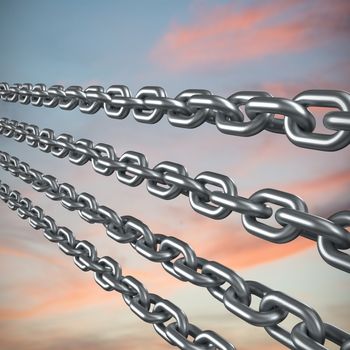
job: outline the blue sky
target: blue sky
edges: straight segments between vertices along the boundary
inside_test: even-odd
[[[12,1],[2,0],[0,22],[1,33],[0,80],[11,83],[22,82],[87,86],[121,84],[129,86],[133,95],[144,85],[161,85],[171,97],[188,88],[203,88],[225,97],[236,91],[251,89],[266,90],[274,95],[291,98],[301,90],[317,88],[349,90],[349,26],[346,20],[350,15],[347,2],[243,1],[78,1]],[[152,167],[165,159],[184,164],[191,176],[209,170],[228,175],[236,182],[240,195],[247,196],[262,188],[275,188],[296,194],[307,202],[310,212],[327,216],[340,209],[349,209],[350,157],[349,149],[328,153],[298,148],[289,142],[285,136],[264,132],[248,139],[220,134],[214,125],[205,125],[193,130],[174,128],[165,119],[154,126],[137,123],[131,115],[120,121],[107,118],[101,110],[95,115],[84,115],[77,110],[67,111],[0,102],[0,116],[36,124],[41,128],[52,128],[57,135],[67,131],[77,139],[85,138],[114,145],[118,156],[129,149],[145,153]],[[0,149],[20,158],[46,174],[53,174],[62,182],[73,183],[79,192],[87,191],[95,195],[100,204],[108,205],[122,215],[133,215],[144,221],[152,230],[186,240],[204,257],[221,262],[240,273],[243,277],[257,279],[302,300],[319,311],[324,320],[349,330],[349,283],[344,272],[331,268],[318,255],[316,246],[300,238],[291,244],[277,245],[263,241],[245,232],[236,213],[221,221],[207,219],[192,210],[186,198],[180,197],[172,201],[163,201],[148,194],[145,184],[133,189],[116,181],[115,176],[103,177],[93,172],[90,163],[80,167],[0,136]],[[74,267],[73,263],[8,210],[5,205],[0,204],[1,226],[0,268],[5,276],[0,283],[0,342],[6,350],[21,348],[40,350],[62,348],[143,349],[146,341],[152,350],[171,348],[155,335],[151,326],[143,323],[131,314],[118,295],[103,292],[94,285],[92,278]],[[146,263],[127,246],[121,246],[107,238],[100,225],[89,225],[19,180],[1,169],[1,179],[31,198],[61,223],[73,229],[79,237],[91,240],[102,252],[120,260],[126,272],[139,277],[150,289],[178,303],[200,327],[213,329],[224,335],[240,349],[282,349],[264,331],[244,324],[211,299],[206,291],[175,281],[156,264]],[[322,129],[322,111],[316,110],[318,128]]]

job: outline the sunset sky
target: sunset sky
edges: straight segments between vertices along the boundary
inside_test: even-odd
[[[143,85],[162,86],[172,98],[185,89],[200,88],[224,97],[241,90],[264,90],[275,96],[292,98],[299,92],[309,89],[335,89],[349,91],[350,67],[349,63],[350,1],[252,1],[164,1],[35,1],[2,0],[0,8],[1,53],[0,58],[0,81],[11,83],[37,83],[88,86],[126,84],[134,95]],[[118,156],[129,150],[145,153],[151,167],[165,160],[184,164],[192,177],[207,169],[233,178],[240,195],[248,197],[261,188],[274,188],[296,194],[305,200],[311,213],[327,217],[339,210],[350,209],[350,148],[328,153],[295,147],[285,136],[266,132],[247,138],[224,135],[209,123],[192,130],[172,127],[165,118],[155,126],[136,122],[131,115],[121,121],[110,119],[101,111],[94,115],[86,115],[79,112],[0,102],[0,116],[36,124],[41,128],[52,128],[57,134],[70,132],[76,139],[83,138],[114,145]],[[129,310],[118,293],[106,293],[95,284],[91,273],[83,273],[65,255],[0,202],[0,257],[0,350],[87,349],[111,350],[172,349],[154,331],[152,326],[141,321]],[[323,320],[349,331],[350,283],[346,273],[328,266],[318,254],[315,243],[302,238],[283,245],[269,243],[247,233],[242,226],[240,215],[233,213],[224,220],[215,221],[195,213],[184,195],[167,202],[148,194],[145,183],[135,188],[123,185],[112,176],[104,177],[94,172],[90,163],[80,167],[0,135],[0,149],[17,157],[44,173],[55,175],[59,181],[72,183],[79,192],[88,192],[96,196],[99,203],[111,207],[121,215],[132,215],[146,223],[153,231],[180,238],[188,242],[200,256],[225,264],[247,279],[254,279],[304,302],[318,311]],[[106,237],[102,226],[89,224],[51,200],[1,169],[0,179],[30,198],[61,225],[71,228],[79,239],[87,239],[96,245],[101,256],[110,255],[121,263],[124,273],[138,277],[150,291],[174,302],[183,309],[191,321],[201,328],[214,330],[241,349],[283,349],[282,345],[270,338],[264,330],[247,324],[231,314],[204,289],[175,280],[157,264],[143,260],[128,244],[122,246]],[[314,109],[317,119],[317,130],[326,132],[322,125],[323,109]],[[296,319],[292,317],[287,320],[290,326]]]

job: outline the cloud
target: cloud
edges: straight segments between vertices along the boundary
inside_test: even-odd
[[[149,224],[151,229],[175,236],[188,242],[200,257],[226,264],[234,269],[238,269],[250,267],[280,259],[292,255],[309,248],[317,249],[315,243],[307,239],[300,237],[293,241],[285,244],[277,244],[265,241],[250,234],[244,229],[241,223],[239,214],[233,212],[226,220],[216,221],[192,212],[187,208],[177,207],[168,209],[177,213],[175,220],[164,222],[155,221]],[[339,210],[339,195],[346,190],[350,182],[350,170],[344,170],[328,174],[315,174],[312,179],[290,182],[275,187],[278,189],[301,196],[306,202],[312,214],[327,216]],[[335,194],[327,197],[327,201],[322,201],[322,207],[319,200],[324,198],[324,193],[330,193]],[[267,221],[273,226],[274,218]]]
[[[176,72],[190,70],[199,70],[210,67],[225,67],[249,60],[257,60],[269,56],[275,56],[281,54],[297,53],[318,46],[349,32],[348,14],[350,9],[350,2],[335,1],[329,2],[323,1],[315,6],[310,3],[306,4],[298,1],[281,1],[283,2],[258,3],[246,8],[239,8],[237,4],[232,2],[207,8],[194,15],[189,24],[172,23],[169,29],[160,39],[150,53],[150,57],[152,61],[170,71]]]
[[[1,246],[0,249],[0,257],[5,258],[9,256],[11,257],[27,259],[27,262],[32,259],[37,260],[45,264],[51,264],[64,267],[67,265],[63,259],[56,258],[46,255],[40,254],[36,254],[35,251],[29,251],[29,249],[24,249],[20,247],[15,247]]]
[[[328,64],[314,72],[310,72],[300,80],[299,76],[297,81],[268,81],[262,84],[259,88],[270,93],[275,96],[292,98],[303,90],[314,89],[331,89],[349,91],[350,65],[348,61],[340,59]],[[328,109],[323,108],[313,108],[312,110],[317,113],[316,116],[323,116]]]
[[[343,191],[347,189],[350,183],[350,169],[340,171],[336,172],[322,176],[316,177],[309,180],[306,180],[295,182],[284,187],[284,190],[308,197],[318,198],[319,196],[324,197],[324,193],[329,193],[333,192],[338,193]]]
[[[18,309],[1,307],[0,312],[0,320],[15,320],[28,318],[41,317],[45,315],[59,314],[66,313],[82,306],[87,306],[91,302],[97,303],[100,302],[106,302],[106,298],[91,291],[92,281],[84,286],[86,287],[80,286],[74,289],[67,286],[63,288],[67,291],[61,296],[54,296],[48,297],[42,294],[39,289],[37,289],[35,295],[26,294],[26,298],[36,297],[40,296],[40,303],[34,306]],[[29,285],[28,288],[22,288],[25,290],[30,290]]]
[[[92,272],[84,274],[75,266],[73,262],[58,251],[56,256],[50,257],[41,252],[32,252],[28,246],[28,251],[19,247],[1,247],[0,252],[0,258],[6,259],[12,267],[6,269],[6,274],[12,278],[5,278],[0,288],[0,322],[5,320],[42,319],[53,315],[66,315],[72,312],[81,312],[91,307],[100,306],[102,304],[113,305],[117,312],[124,303],[121,295],[117,292],[108,293],[95,284]],[[158,273],[162,268],[158,265],[150,263],[139,268],[126,268],[123,272],[124,276],[131,275],[143,282],[147,281],[146,288],[151,292],[163,294],[168,292],[178,285],[177,281],[169,276],[166,284],[163,283],[167,273]],[[15,263],[25,267],[18,272]],[[15,304],[7,302],[14,299],[21,300]],[[50,282],[41,283],[50,275]],[[124,249],[131,249],[129,246]]]
[[[296,253],[315,245],[311,241],[301,238],[287,244],[277,244],[266,241],[249,234],[241,225],[235,222],[227,220],[219,226],[209,226],[207,220],[203,219],[201,225],[197,222],[189,232],[200,232],[202,237],[201,244],[195,243],[197,255],[205,258],[209,260],[215,260],[236,270],[250,267],[280,259]]]

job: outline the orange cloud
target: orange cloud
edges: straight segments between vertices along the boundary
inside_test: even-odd
[[[63,295],[59,296],[51,294],[51,297],[46,297],[41,291],[37,290],[35,295],[36,298],[40,295],[41,302],[37,305],[20,309],[0,307],[0,320],[14,320],[37,317],[42,317],[43,315],[47,315],[67,313],[85,306],[86,307],[92,303],[104,303],[108,301],[108,297],[104,294],[103,296],[94,289],[90,288],[94,281],[90,281],[83,286],[79,280],[79,287],[70,288],[67,284],[64,288],[65,292]],[[25,294],[27,299],[35,296],[27,293]],[[30,284],[27,288],[23,288],[25,291],[30,290]]]
[[[113,304],[117,311],[124,303],[121,295],[116,292],[107,292],[94,283],[93,273],[84,274],[74,265],[73,261],[62,254],[59,258],[54,258],[50,259],[39,254],[31,253],[21,249],[13,248],[2,248],[0,251],[0,257],[4,255],[23,258],[21,264],[26,266],[26,270],[31,267],[35,268],[32,259],[37,259],[47,265],[43,274],[51,276],[50,283],[41,284],[43,276],[41,275],[28,280],[25,274],[13,275],[9,274],[12,279],[5,279],[10,283],[9,285],[3,284],[0,289],[0,321],[42,318],[53,314],[56,315],[66,314],[73,311],[78,312],[89,307],[104,304]],[[151,292],[156,291],[161,294],[171,290],[179,284],[177,281],[169,276],[166,284],[163,279],[167,277],[166,273],[158,273],[163,269],[159,266],[149,262],[146,270],[143,266],[138,269],[123,269],[123,276],[131,275],[138,279],[143,283],[146,281],[145,286]],[[15,294],[18,298],[23,298],[19,304],[9,306],[3,297],[7,295],[13,296]],[[62,265],[60,269],[52,269],[53,264]],[[11,269],[7,268],[6,272],[9,273]],[[131,249],[129,246],[124,249]]]
[[[162,65],[170,71],[183,71],[189,69],[199,69],[215,65],[225,66],[239,63],[243,61],[259,59],[270,55],[283,54],[302,51],[320,44],[339,33],[347,32],[349,28],[347,20],[350,7],[348,2],[337,1],[330,3],[324,2],[316,6],[310,6],[294,1],[284,1],[259,4],[240,10],[234,2],[206,9],[192,19],[190,24],[183,24],[173,23],[170,29],[160,40],[151,52],[150,56],[152,61]]]
[[[314,178],[309,180],[299,181],[286,186],[284,186],[284,191],[292,192],[298,195],[309,198],[312,197],[314,198],[320,196],[324,197],[324,193],[340,192],[345,190],[349,187],[350,183],[350,169],[339,171],[334,173],[319,177]]]
[[[295,81],[272,81],[261,84],[260,89],[268,92],[275,96],[292,98],[299,93],[310,88],[325,89],[329,89],[349,91],[350,65],[348,61],[336,60],[336,61],[322,68],[322,71],[311,72],[301,80]],[[322,117],[328,110],[325,108],[312,108],[312,112],[316,112],[316,116]]]
[[[234,269],[239,269],[251,267],[264,263],[275,261],[297,253],[314,246],[316,249],[314,242],[300,237],[293,241],[286,244],[277,244],[262,240],[251,235],[242,228],[240,230],[236,230],[233,232],[228,232],[219,240],[207,247],[206,256],[214,256],[220,254],[219,262],[229,266]],[[234,241],[241,240],[240,247],[236,247]]]
[[[150,228],[182,239],[189,243],[199,256],[226,264],[235,269],[245,268],[280,259],[297,253],[311,247],[316,250],[315,243],[302,237],[286,244],[277,244],[265,241],[246,232],[241,223],[239,214],[233,213],[223,221],[215,221],[197,214],[192,214],[188,208],[176,207],[176,219],[169,222],[155,222],[151,224]],[[350,170],[344,170],[311,179],[289,183],[285,185],[275,186],[280,190],[296,194],[300,196],[306,201],[311,213],[319,215],[318,210],[322,210],[322,215],[329,215],[338,210],[337,194],[347,189],[350,183]],[[318,206],[317,198],[324,197],[324,193],[335,193],[332,197],[328,196],[327,201],[323,201],[323,208]],[[317,208],[315,212],[312,208]]]
[[[28,262],[32,259],[38,260],[46,264],[51,264],[64,267],[68,265],[69,264],[66,264],[64,260],[56,258],[46,255],[35,254],[34,252],[17,247],[13,247],[1,246],[0,249],[0,257],[4,256],[3,255],[7,256],[18,257],[28,259]]]

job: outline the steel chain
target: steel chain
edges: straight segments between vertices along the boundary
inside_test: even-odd
[[[251,136],[266,130],[275,133],[285,134],[292,143],[300,147],[325,151],[335,151],[346,147],[350,142],[350,94],[344,91],[332,90],[311,90],[302,92],[291,100],[286,98],[272,97],[269,93],[260,91],[243,91],[235,93],[227,98],[214,95],[209,90],[193,89],[185,90],[173,98],[169,98],[162,87],[152,86],[142,87],[133,98],[129,88],[123,85],[113,85],[105,90],[102,86],[90,86],[86,88],[79,86],[72,86],[65,88],[61,85],[55,85],[48,87],[43,84],[18,84],[10,85],[4,82],[0,84],[0,98],[4,101],[54,108],[58,106],[62,109],[67,110],[79,108],[82,113],[93,114],[102,109],[109,118],[122,119],[128,116],[131,111],[138,122],[152,124],[159,122],[166,113],[171,125],[184,128],[195,128],[206,122],[213,124],[223,133],[231,135],[244,136]],[[316,124],[315,118],[308,107],[327,107],[336,109],[325,114],[323,121],[325,127],[335,133],[323,134],[314,132]],[[282,115],[284,119],[276,118],[275,114]],[[246,112],[240,111],[243,105]]]
[[[148,167],[148,162],[144,154],[128,151],[118,158],[114,149],[111,145],[99,143],[94,145],[93,141],[86,139],[74,140],[73,136],[66,134],[55,136],[53,130],[49,129],[40,130],[37,126],[3,118],[0,121],[0,133],[19,142],[26,142],[30,146],[60,158],[68,157],[69,161],[77,165],[82,165],[90,161],[95,171],[102,175],[109,176],[115,172],[119,181],[130,186],[137,186],[147,179],[147,189],[153,195],[163,199],[172,199],[181,194],[189,197],[190,204],[196,212],[214,219],[222,219],[226,217],[233,211],[242,214],[242,224],[248,232],[260,238],[276,243],[285,243],[295,239],[300,236],[316,241],[321,256],[326,262],[343,271],[350,272],[350,256],[346,251],[350,246],[350,235],[347,229],[350,220],[339,222],[332,218],[342,215],[343,211],[336,213],[327,219],[308,213],[308,208],[304,201],[295,195],[273,189],[264,189],[256,192],[249,198],[245,198],[238,195],[236,185],[229,177],[219,174],[207,171],[197,175],[194,179],[189,176],[184,166],[179,164],[166,161],[157,165],[152,169]],[[262,221],[274,217],[280,228],[268,225]],[[281,206],[274,214],[268,203],[276,204]],[[218,191],[210,191],[205,185],[213,185],[218,187]]]
[[[27,198],[23,198],[18,191],[11,191],[8,185],[0,182],[0,199],[8,205],[11,210],[17,211],[18,216],[23,219],[28,219],[31,226],[36,230],[40,229],[44,230],[44,236],[50,241],[58,244],[59,248],[67,255],[72,256],[76,265],[83,271],[94,271],[95,282],[106,291],[116,291],[122,294],[124,300],[133,312],[142,320],[152,324],[158,334],[169,343],[185,350],[203,350],[207,349],[234,350],[234,346],[212,331],[203,331],[190,323],[181,309],[171,302],[155,294],[149,293],[142,283],[132,276],[123,276],[121,267],[118,262],[108,256],[98,257],[95,245],[85,240],[81,241],[75,238],[71,230],[65,227],[59,227],[53,218],[45,215],[42,209],[37,206],[33,206],[31,201]],[[173,319],[171,323],[165,324]]]
[[[120,243],[129,243],[141,255],[152,261],[160,262],[166,271],[177,278],[205,288],[231,312],[252,325],[264,327],[271,336],[286,346],[292,349],[299,349],[299,343],[308,344],[309,349],[326,349],[323,345],[326,337],[334,341],[343,350],[350,346],[350,335],[335,327],[329,330],[315,311],[304,304],[289,296],[272,290],[266,286],[256,281],[246,281],[232,270],[218,263],[197,256],[187,243],[175,238],[153,233],[146,225],[137,219],[129,216],[120,217],[110,208],[99,205],[94,196],[87,193],[77,194],[73,186],[69,184],[59,184],[56,178],[50,175],[45,175],[4,152],[0,152],[0,166],[15,176],[32,185],[36,191],[43,192],[51,199],[60,201],[63,206],[70,210],[77,210],[82,218],[89,223],[99,223],[104,225],[108,236]],[[100,274],[99,266],[95,266],[95,260],[91,247],[82,244],[90,258],[84,261],[85,257],[76,259],[82,269],[86,266]],[[302,320],[300,327],[294,327],[290,333],[278,325],[292,312]],[[140,315],[142,303],[148,303],[144,292],[137,302],[131,302],[128,296],[124,297],[134,312]],[[259,311],[251,308],[252,294],[261,299]],[[157,325],[156,329],[162,335],[166,334],[165,327]],[[341,339],[332,337],[332,333],[344,335]],[[340,220],[347,215],[343,215],[336,220]],[[183,338],[179,344],[185,344]],[[68,199],[69,206],[65,205]],[[227,288],[222,287],[227,283]]]

